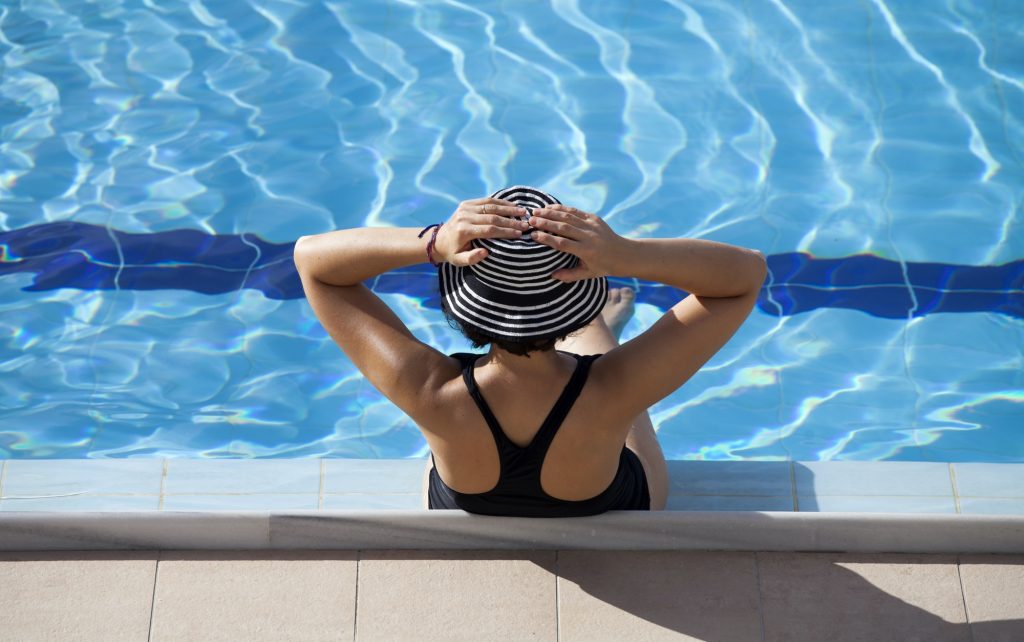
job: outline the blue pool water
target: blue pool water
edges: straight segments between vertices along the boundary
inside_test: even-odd
[[[666,456],[677,459],[1024,461],[1024,3],[861,0],[833,2],[484,2],[118,1],[25,1],[0,8],[0,457],[417,457],[427,452],[416,427],[366,383],[324,332],[305,301],[291,262],[292,243],[302,235],[361,225],[419,227],[446,218],[457,203],[511,184],[536,184],[569,204],[600,213],[624,236],[701,237],[760,249],[772,268],[756,309],[731,343],[683,388],[651,410]],[[422,338],[449,352],[468,348],[437,310],[435,277],[427,265],[376,278],[372,286]],[[640,303],[626,339],[650,324],[681,294],[655,284],[633,283]]]

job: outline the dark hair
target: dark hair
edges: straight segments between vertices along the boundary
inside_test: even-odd
[[[465,336],[471,343],[474,348],[480,348],[487,345],[492,344],[515,355],[528,357],[530,352],[552,350],[558,341],[562,340],[579,330],[578,328],[559,336],[546,339],[541,339],[530,341],[511,341],[503,339],[490,337],[483,334],[476,328],[451,314],[446,303],[442,301],[442,311],[449,324]]]

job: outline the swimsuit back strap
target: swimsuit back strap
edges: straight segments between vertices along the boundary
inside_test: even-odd
[[[484,399],[476,383],[473,373],[475,361],[484,355],[468,353],[459,353],[452,355],[459,358],[462,363],[462,372],[464,381],[472,398],[481,412],[489,428],[493,435],[499,450],[499,455],[504,450],[506,445],[513,445],[508,439],[489,406]]]
[[[555,435],[577,399],[587,381],[591,364],[599,355],[574,355],[577,359],[577,366],[568,383],[531,443],[529,447],[536,455],[543,459]]]

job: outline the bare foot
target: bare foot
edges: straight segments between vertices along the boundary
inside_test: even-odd
[[[601,312],[602,318],[617,340],[624,327],[634,312],[635,291],[628,287],[609,289],[608,298]]]

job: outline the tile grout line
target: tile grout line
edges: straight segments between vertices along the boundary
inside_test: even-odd
[[[559,552],[556,548],[555,553],[555,599],[556,621],[556,642],[560,642],[560,620],[559,597],[559,580],[560,576],[559,569]]]
[[[316,493],[299,491],[267,493],[263,492],[195,492],[173,493],[160,492],[152,493],[128,492],[93,492],[84,491],[49,495],[11,495],[3,499],[41,499],[71,497],[160,497],[225,496],[320,496]],[[673,493],[672,498],[754,499],[795,499],[801,497],[809,498],[822,497],[894,498],[920,499],[925,498],[945,498],[950,496],[943,494],[845,494],[823,493],[812,495],[801,495],[795,496],[747,494],[727,494],[729,495]],[[322,497],[398,497],[421,496],[422,492],[365,492],[323,493]],[[956,494],[956,498],[998,499],[1024,499],[1024,495],[962,495]]]
[[[356,567],[355,590],[354,600],[353,621],[353,642],[355,642],[357,638],[358,616],[358,604],[359,582],[359,569],[361,562],[361,550],[356,550]]]
[[[760,566],[759,553],[754,551],[753,556],[753,560],[755,568],[755,578],[757,586],[758,606],[761,638],[761,642],[765,642],[764,610],[760,574]]]
[[[962,512],[956,480],[955,470],[952,462],[947,463],[951,484],[956,514],[961,514]]]
[[[795,464],[791,459],[789,462],[789,473],[793,506],[793,512],[799,512],[799,502],[795,476]]]
[[[165,507],[166,482],[169,466],[169,460],[165,457],[161,463],[161,476],[157,511],[163,511]]]
[[[320,469],[319,482],[317,511],[323,510],[325,485],[326,467],[326,458],[320,458]]]
[[[166,493],[162,495],[158,493],[108,492],[101,493],[79,492],[42,495],[17,495],[4,497],[5,500],[18,499],[43,499],[77,497],[132,497],[153,498],[162,496],[171,497],[217,497],[221,496],[244,497],[276,496],[301,497],[318,496],[313,492],[277,493],[245,492],[223,493]],[[849,497],[871,499],[935,499],[952,498],[948,495],[889,495],[875,494],[871,495],[851,494],[845,495],[821,494],[816,496],[802,495],[798,497],[810,498]],[[323,497],[344,498],[375,497],[386,497],[405,498],[413,496],[420,497],[421,493],[327,493]],[[672,495],[677,498],[746,499],[791,499],[787,496],[733,495]],[[1017,500],[1024,499],[1022,495],[958,495],[960,499]]]
[[[956,568],[961,592],[962,602],[964,606],[965,619],[966,619],[972,642],[975,640],[973,628],[967,604],[966,594],[964,589],[961,571],[961,555],[958,554],[956,560]]]
[[[151,607],[149,621],[148,642],[152,642],[155,608],[155,597],[157,588],[160,563],[163,551],[157,551],[157,557],[154,572],[154,577],[153,588],[151,596]]]

